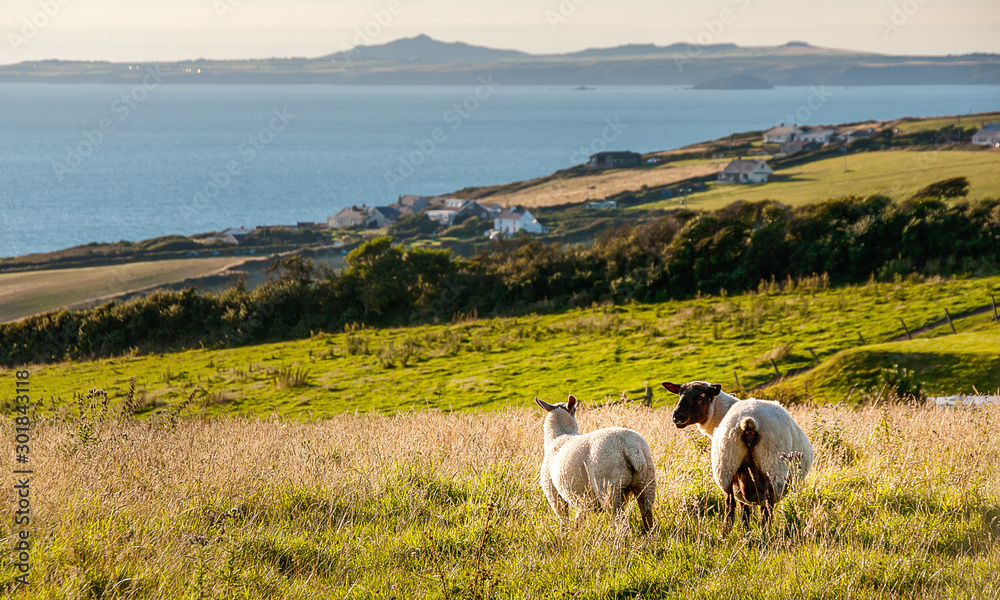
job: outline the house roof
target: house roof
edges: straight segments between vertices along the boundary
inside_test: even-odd
[[[767,166],[766,161],[758,160],[746,160],[738,159],[730,162],[726,167],[723,172],[728,173],[752,173],[762,166]]]
[[[424,197],[420,195],[414,195],[403,195],[399,197],[398,204],[405,206],[412,206],[420,201],[424,201]]]
[[[343,216],[367,216],[367,210],[356,206],[352,206],[343,209],[334,216],[338,217]]]
[[[984,125],[977,133],[987,133],[995,131],[1000,131],[1000,122],[996,122],[992,123],[988,123]]]
[[[804,130],[803,135],[815,136],[820,135],[833,135],[835,132],[829,129],[815,129],[811,130],[805,131]]]
[[[796,132],[796,131],[801,132],[802,130],[796,126],[777,126],[773,127],[765,132],[766,134],[779,135],[791,133]]]
[[[248,235],[254,232],[256,229],[236,228],[230,228],[222,231],[220,235],[225,236],[229,235],[232,236],[241,236]]]
[[[604,157],[613,159],[620,158],[630,158],[639,159],[641,158],[641,154],[629,151],[603,151],[590,156],[591,161],[592,160],[598,157]]]
[[[377,211],[385,217],[390,218],[398,217],[400,214],[400,210],[394,206],[385,206],[381,207],[377,207],[373,210]]]
[[[505,220],[519,220],[525,215],[526,211],[518,208],[512,209],[506,209],[501,212],[497,217],[498,219]]]

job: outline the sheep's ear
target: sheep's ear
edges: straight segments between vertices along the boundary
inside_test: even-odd
[[[569,395],[568,400],[566,406],[567,411],[574,416],[577,403],[577,399],[574,395]]]
[[[709,387],[715,392],[711,395],[715,396],[718,395],[721,391],[722,389],[721,384],[714,384]]]
[[[534,399],[537,404],[546,411],[550,412],[556,408],[556,406],[551,405],[535,397]]]
[[[661,385],[667,390],[672,393],[681,394],[681,387],[676,384],[667,382],[663,382]]]

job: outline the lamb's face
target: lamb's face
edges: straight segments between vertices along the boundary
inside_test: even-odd
[[[689,425],[704,423],[709,419],[712,402],[721,390],[720,384],[712,385],[705,382],[696,381],[680,385],[664,382],[663,387],[669,391],[680,395],[679,402],[672,415],[673,422],[679,428],[683,428]]]

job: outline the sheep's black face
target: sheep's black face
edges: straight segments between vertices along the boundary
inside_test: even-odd
[[[663,387],[669,391],[680,395],[679,402],[672,415],[673,422],[679,429],[690,425],[703,423],[707,421],[709,417],[711,404],[714,399],[721,391],[721,385],[711,385],[704,382],[691,382],[679,386],[671,383],[662,383]]]

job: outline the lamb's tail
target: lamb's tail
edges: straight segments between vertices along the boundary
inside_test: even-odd
[[[760,441],[760,435],[757,428],[757,421],[751,416],[747,416],[742,419],[740,423],[740,428],[743,432],[741,436],[747,447],[748,451],[752,453],[753,448]]]
[[[633,474],[645,471],[647,467],[653,465],[647,465],[647,461],[642,448],[636,446],[631,444],[627,444],[624,449],[624,457],[629,467]]]

